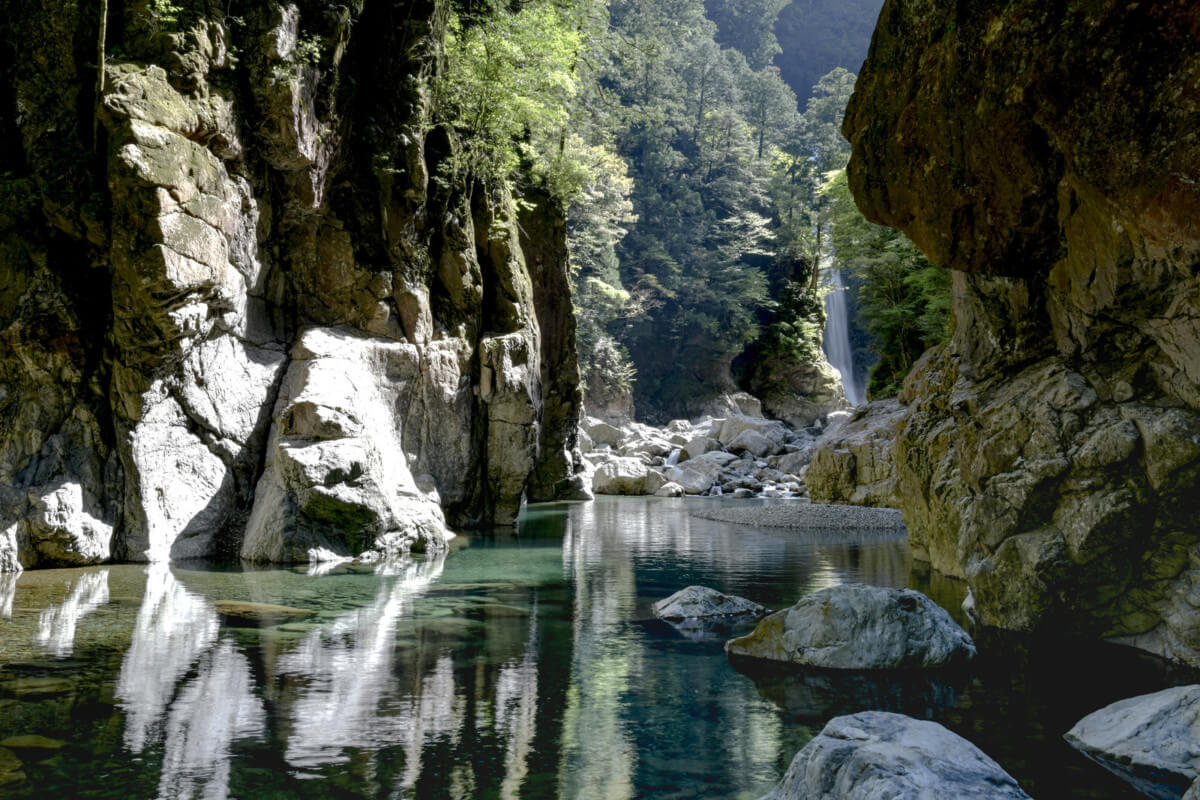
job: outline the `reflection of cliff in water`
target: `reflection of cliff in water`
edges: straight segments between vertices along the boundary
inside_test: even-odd
[[[278,656],[273,673],[286,687],[284,698],[290,720],[285,760],[296,767],[345,762],[348,747],[372,749],[401,744],[418,748],[425,730],[434,735],[442,733],[440,722],[454,718],[447,704],[453,704],[453,697],[443,697],[437,708],[424,708],[412,698],[394,698],[393,669],[396,656],[396,625],[402,617],[411,616],[414,598],[443,572],[444,553],[428,560],[407,563],[404,572],[380,588],[371,604],[339,616],[313,630],[298,645]]]
[[[60,658],[68,657],[73,653],[76,630],[79,621],[109,601],[108,568],[80,574],[72,583],[70,592],[61,604],[48,606],[39,616],[39,629],[34,641],[51,655]],[[11,616],[11,594],[8,602]]]

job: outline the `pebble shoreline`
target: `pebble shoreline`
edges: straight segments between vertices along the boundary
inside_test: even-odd
[[[690,515],[706,519],[747,525],[798,529],[847,530],[870,529],[875,530],[906,531],[900,510],[895,509],[813,503],[791,500],[751,504],[732,500],[717,507],[692,510]]]

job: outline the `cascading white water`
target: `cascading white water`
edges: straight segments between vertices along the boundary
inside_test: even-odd
[[[847,400],[851,405],[856,406],[865,402],[865,393],[857,378],[854,367],[853,354],[849,339],[849,324],[847,306],[841,269],[831,269],[830,274],[830,289],[825,298],[826,325],[823,334],[823,348],[830,363],[840,374]]]

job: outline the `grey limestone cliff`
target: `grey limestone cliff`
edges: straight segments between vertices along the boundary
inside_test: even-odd
[[[548,499],[571,490],[579,395],[562,213],[536,193],[524,202],[439,170],[458,145],[454,132],[437,124],[432,85],[439,66],[446,8],[438,1],[321,3],[114,0],[104,5],[14,0],[0,33],[0,570],[123,559],[158,560],[238,554],[256,560],[303,560],[321,554],[442,546],[449,526],[511,524],[524,496]]]

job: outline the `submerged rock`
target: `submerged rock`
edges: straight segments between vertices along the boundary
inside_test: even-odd
[[[266,627],[308,619],[315,615],[314,611],[286,606],[242,601],[216,601],[213,605],[224,623],[237,627]]]
[[[725,594],[708,587],[693,585],[680,590],[663,600],[657,602],[651,607],[656,617],[668,620],[701,619],[715,617],[744,616],[761,616],[770,612],[765,607],[740,597]]]
[[[727,642],[725,651],[731,655],[771,660],[816,667],[840,669],[885,669],[934,668],[963,663],[973,658],[977,650],[969,635],[939,605],[915,590],[852,584],[827,588],[805,596],[793,606],[765,618],[751,634]]]
[[[24,735],[12,736],[0,741],[0,747],[9,748],[15,750],[38,750],[55,751],[68,746],[65,741],[34,734],[26,734]]]
[[[29,676],[0,681],[0,694],[7,694],[22,700],[33,700],[70,694],[75,691],[75,684],[68,679],[51,676]]]
[[[6,786],[26,781],[26,775],[23,770],[23,764],[16,754],[4,747],[0,747],[0,787]]]
[[[1065,736],[1067,741],[1086,755],[1127,781],[1142,793],[1159,800],[1175,800],[1200,777],[1200,684],[1167,689],[1159,692],[1121,700],[1084,717]]]
[[[974,745],[936,723],[887,712],[870,711],[835,718],[795,756],[779,786],[760,800],[930,800],[937,797],[958,800],[1030,800],[1012,777]]]

